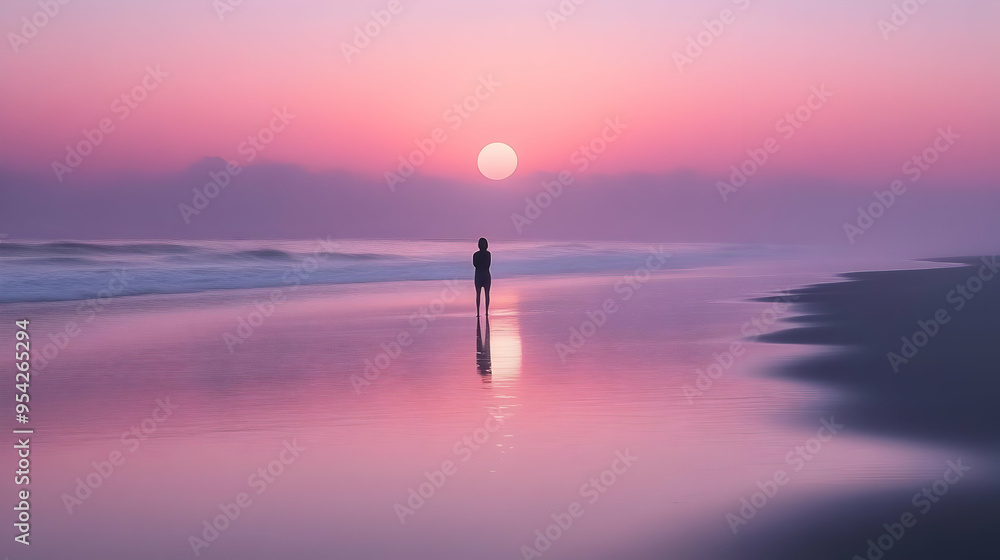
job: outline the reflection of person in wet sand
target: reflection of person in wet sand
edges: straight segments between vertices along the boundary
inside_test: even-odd
[[[485,289],[485,309],[487,316],[489,311],[491,278],[490,272],[491,258],[491,253],[487,251],[488,241],[484,238],[480,238],[478,242],[479,250],[473,256],[473,264],[475,268],[476,301],[477,307],[477,318],[480,314],[480,295],[482,290]]]
[[[490,334],[489,320],[487,316],[485,319],[485,339],[483,336],[480,323],[477,319],[477,346],[476,359],[479,372],[482,376],[491,375]]]

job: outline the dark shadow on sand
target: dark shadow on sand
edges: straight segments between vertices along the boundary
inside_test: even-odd
[[[954,448],[981,477],[957,484],[925,515],[917,515],[917,523],[887,551],[871,550],[868,541],[886,533],[883,524],[897,522],[903,512],[914,510],[913,495],[935,480],[898,489],[866,494],[846,487],[841,497],[819,497],[807,504],[777,501],[736,535],[727,535],[724,523],[688,544],[691,557],[723,559],[824,559],[925,560],[999,558],[1000,554],[1000,487],[997,481],[1000,438],[1000,275],[992,258],[948,259],[963,267],[845,274],[846,281],[797,289],[796,310],[804,314],[790,321],[792,328],[760,337],[761,342],[826,345],[830,351],[792,363],[778,373],[783,377],[837,388],[843,396],[824,410],[810,410],[802,425],[813,426],[818,415],[832,415],[852,431]],[[902,336],[912,340],[917,331],[934,331],[910,358],[902,354]],[[949,322],[923,330],[918,322],[931,320],[944,309]],[[895,372],[887,356],[892,351],[907,359]],[[971,300],[957,289],[965,285]],[[997,276],[973,281],[980,274]]]
[[[942,444],[995,447],[1000,445],[1000,286],[1000,273],[995,273],[978,258],[954,259],[969,265],[953,268],[845,274],[849,281],[808,287],[798,290],[797,309],[805,314],[797,319],[801,326],[765,335],[758,340],[766,342],[845,346],[835,351],[803,360],[780,372],[785,377],[832,386],[845,391],[848,397],[833,408],[838,420],[860,430]],[[997,277],[971,283],[982,288],[968,299],[956,288],[979,276],[980,271]],[[942,317],[942,309],[948,322],[938,325],[934,316]],[[893,365],[888,357],[893,352],[902,360]],[[903,336],[913,345],[905,354]]]

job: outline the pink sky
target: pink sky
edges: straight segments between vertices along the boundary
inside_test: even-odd
[[[545,14],[559,2],[425,0],[407,3],[366,47],[347,61],[341,45],[389,2],[246,1],[220,19],[210,0],[70,2],[15,53],[10,39],[40,7],[33,1],[4,1],[0,13],[8,43],[0,54],[0,119],[0,166],[26,173],[51,173],[51,164],[103,118],[112,117],[116,128],[80,166],[77,175],[122,170],[169,171],[182,169],[208,155],[240,160],[239,143],[268,123],[274,108],[286,107],[296,117],[260,155],[260,161],[300,164],[314,171],[342,170],[377,179],[438,126],[448,134],[418,173],[461,180],[479,178],[475,166],[477,152],[489,142],[506,141],[519,153],[518,176],[569,168],[570,154],[600,133],[606,118],[618,117],[630,127],[588,170],[604,174],[690,172],[719,177],[775,133],[777,120],[806,101],[813,86],[825,85],[835,95],[781,148],[766,172],[855,181],[880,181],[895,175],[904,160],[928,146],[942,125],[962,134],[962,149],[951,153],[938,172],[959,182],[979,183],[992,176],[993,149],[1000,139],[1000,75],[995,70],[1000,44],[994,31],[1000,4],[967,0],[928,2],[886,41],[877,22],[892,15],[893,2],[850,0],[835,2],[768,0],[585,2],[553,29]],[[681,73],[672,56],[724,9],[732,9],[734,21]],[[170,73],[123,121],[112,109],[113,100],[140,84],[148,65]],[[491,77],[500,84],[454,131],[444,112],[475,92],[480,79]]]

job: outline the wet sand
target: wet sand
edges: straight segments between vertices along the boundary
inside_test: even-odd
[[[33,378],[32,411],[36,437],[33,547],[18,558],[195,558],[309,558],[524,558],[526,546],[554,559],[722,558],[718,545],[751,551],[747,538],[774,526],[786,538],[806,506],[922,484],[941,469],[951,452],[848,425],[795,472],[785,457],[798,446],[809,444],[841,390],[773,375],[775,369],[814,353],[815,347],[765,344],[746,339],[748,323],[775,332],[795,309],[750,299],[827,279],[830,272],[817,266],[792,272],[763,265],[655,272],[625,299],[621,275],[572,275],[495,281],[489,331],[489,365],[485,369],[470,281],[455,293],[445,281],[304,287],[269,306],[271,289],[114,298],[88,321],[76,302],[5,305],[5,316],[28,317],[42,348],[74,319],[81,329]],[[726,519],[778,469],[788,469],[792,480],[736,535]],[[244,493],[250,501],[216,536],[206,525],[241,502]],[[99,472],[115,451],[126,458],[108,477]],[[616,310],[601,320],[598,313],[611,298]],[[165,418],[158,402],[169,398],[174,408]],[[90,492],[79,486],[89,478],[101,483]],[[10,325],[4,324],[0,336],[10,339]]]
[[[861,432],[948,450],[952,459],[940,465],[941,473],[909,487],[887,488],[872,492],[845,491],[835,498],[817,498],[812,504],[787,511],[783,521],[754,524],[736,541],[722,541],[713,553],[715,558],[831,558],[977,559],[995,557],[997,521],[1000,517],[1000,408],[1000,366],[997,361],[1000,336],[1000,268],[992,256],[946,259],[958,267],[846,274],[843,282],[820,284],[797,290],[797,326],[765,335],[763,342],[830,346],[830,350],[795,361],[778,371],[778,376],[834,389],[839,396],[813,413],[830,414]],[[706,552],[701,542],[689,549]]]

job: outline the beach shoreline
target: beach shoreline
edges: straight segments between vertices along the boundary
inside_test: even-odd
[[[357,558],[379,558],[407,551],[420,557],[511,557],[572,502],[582,500],[586,513],[545,555],[552,558],[659,558],[699,536],[686,558],[713,558],[712,543],[733,543],[802,513],[803,495],[829,500],[840,487],[876,492],[886,483],[868,472],[877,463],[895,487],[915,484],[938,469],[946,455],[917,443],[855,436],[855,426],[830,440],[746,529],[734,536],[727,518],[778,468],[791,469],[786,453],[814,437],[823,421],[841,423],[840,412],[820,414],[819,404],[835,402],[837,395],[811,381],[774,376],[775,368],[814,355],[818,346],[773,345],[762,341],[800,319],[794,288],[829,281],[843,265],[828,263],[782,267],[769,262],[641,272],[645,259],[618,273],[553,275],[495,279],[489,324],[476,320],[472,279],[303,286],[274,299],[274,288],[112,297],[95,314],[80,314],[80,302],[4,303],[3,310],[31,317],[33,332],[55,347],[67,320],[79,321],[81,333],[68,339],[37,377],[38,470],[54,484],[39,491],[37,509],[55,533],[88,531],[105,542],[115,542],[99,518],[120,518],[120,503],[156,503],[153,541],[163,549],[155,553],[142,542],[115,545],[151,559],[189,554],[186,539],[219,503],[231,502],[247,476],[292,441],[306,450],[265,496],[277,506],[254,514],[253,508],[210,549],[224,555],[256,555],[266,527],[279,526],[301,542],[266,545],[307,558],[336,539],[338,550]],[[65,496],[112,452],[125,449],[127,462],[74,511],[87,511],[95,520],[67,513]],[[618,452],[638,459],[593,505],[578,493],[580,485],[609,468]],[[130,454],[119,438],[167,397],[177,409]],[[440,470],[448,482],[419,508],[407,503],[409,492]],[[106,556],[110,549],[89,539],[84,559]],[[447,535],[456,530],[474,536],[475,546],[450,542]],[[475,449],[462,438],[497,425]],[[47,543],[39,551],[61,554],[58,543]],[[489,375],[483,375],[483,346],[488,346]],[[340,527],[332,532],[312,531],[318,523]],[[396,503],[412,511],[400,520]]]
[[[915,559],[982,558],[995,553],[995,521],[1000,513],[999,447],[1000,419],[994,412],[1000,393],[1000,378],[996,374],[995,342],[1000,335],[1000,263],[992,256],[933,259],[956,267],[847,273],[838,281],[807,286],[793,291],[799,314],[792,327],[764,335],[761,341],[780,344],[800,344],[831,348],[789,363],[775,372],[775,376],[835,389],[840,396],[820,409],[862,433],[947,450],[954,457],[940,464],[941,475],[908,487],[861,493],[847,493],[787,512],[794,523],[758,525],[745,534],[739,544],[723,543],[715,558],[861,558],[902,557]]]

